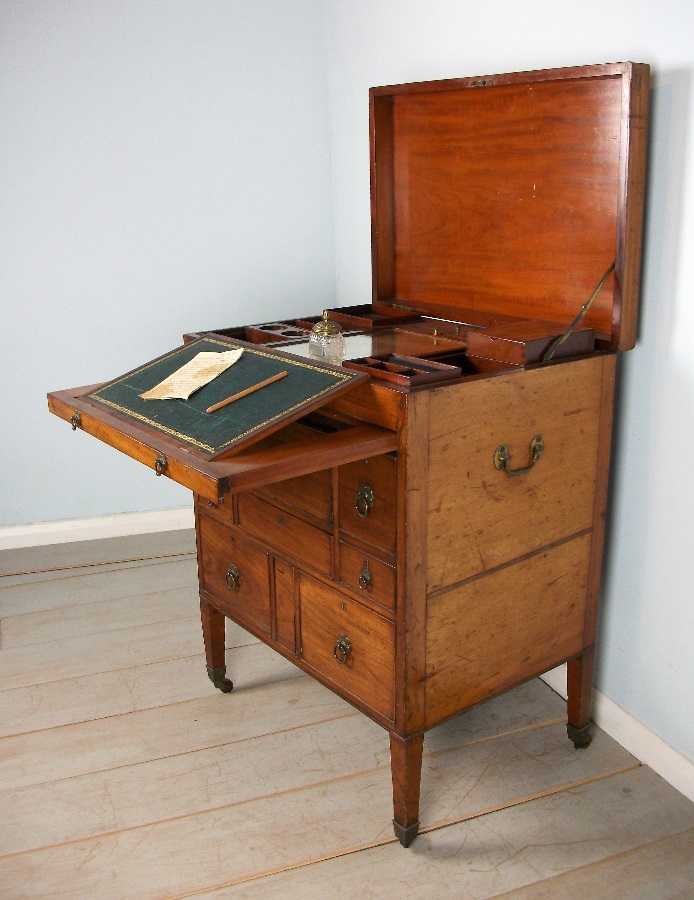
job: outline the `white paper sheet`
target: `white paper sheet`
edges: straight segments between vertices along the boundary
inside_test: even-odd
[[[148,400],[159,399],[182,399],[187,400],[194,392],[208,384],[224,371],[237,362],[243,353],[243,349],[240,348],[221,352],[200,352],[192,359],[153,388],[139,395],[143,399]]]

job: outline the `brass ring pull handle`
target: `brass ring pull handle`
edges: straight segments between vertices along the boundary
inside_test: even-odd
[[[240,578],[240,574],[236,565],[231,563],[225,575],[225,581],[230,590],[239,590]]]
[[[360,589],[365,590],[371,587],[372,580],[372,576],[369,569],[369,564],[367,559],[364,563],[364,566],[358,578],[358,585]]]
[[[357,512],[360,517],[364,518],[368,516],[374,504],[375,498],[374,494],[371,488],[368,484],[361,484],[358,490],[355,502],[355,507]]]
[[[511,469],[509,465],[511,458],[507,445],[501,444],[496,450],[494,454],[494,464],[497,470],[505,470],[508,475],[514,476],[530,470],[539,460],[544,450],[544,442],[541,435],[536,435],[532,440],[530,444],[530,462],[527,466]]]
[[[338,638],[334,650],[334,656],[339,665],[345,665],[351,653],[352,648],[349,639],[345,634],[341,634]]]
[[[82,423],[81,420],[81,416],[79,412],[77,412],[70,418],[70,423],[74,432],[77,428],[81,428]]]
[[[161,452],[158,457],[154,463],[154,468],[157,476],[160,476],[164,473],[168,466],[168,462],[166,456]]]

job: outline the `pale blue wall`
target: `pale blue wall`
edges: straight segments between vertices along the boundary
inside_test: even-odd
[[[179,344],[183,331],[270,319],[286,313],[318,313],[334,293],[334,257],[322,11],[318,0],[145,0],[5,0],[0,6],[0,279],[2,345],[0,525],[189,505],[190,493],[83,434],[77,434],[46,411],[45,392],[107,380]]]

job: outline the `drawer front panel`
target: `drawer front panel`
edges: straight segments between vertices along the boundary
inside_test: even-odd
[[[592,527],[602,386],[603,358],[599,357],[445,388],[432,393],[430,408],[430,436],[428,490],[428,591],[444,588]],[[542,436],[545,448],[534,466],[512,476],[495,466],[495,451],[501,444],[509,448],[511,469],[526,468],[531,460],[530,446],[535,436]]]
[[[269,485],[263,488],[261,492],[271,500],[275,500],[289,507],[312,516],[328,524],[332,523],[332,499],[331,476],[330,470],[324,470],[313,474],[289,479]]]
[[[243,493],[238,496],[238,509],[240,525],[260,538],[269,542],[285,553],[309,564],[324,574],[330,575],[332,571],[332,539],[328,534],[252,495]]]
[[[396,461],[393,457],[382,455],[339,467],[340,524],[341,531],[393,553],[396,546]]]
[[[396,586],[396,576],[394,567],[341,541],[339,551],[339,578],[342,583],[347,586],[391,610],[395,610]]]
[[[365,706],[369,707],[390,720],[394,720],[394,671],[395,631],[391,623],[341,594],[302,574],[300,580],[301,628],[301,653],[304,660]]]
[[[269,636],[271,631],[270,592],[268,565],[268,553],[246,540],[224,523],[215,520],[203,513],[198,513],[198,521],[200,548],[199,568],[202,588],[212,594],[229,610],[231,616],[254,626]]]

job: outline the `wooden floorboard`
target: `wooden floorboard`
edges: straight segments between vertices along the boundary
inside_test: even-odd
[[[133,548],[117,541],[97,552],[98,567],[91,567],[86,546],[73,559],[76,568],[0,578],[0,897],[167,898],[181,896],[232,897],[491,897],[514,891],[518,897],[577,897],[583,883],[589,895],[623,897],[673,897],[691,878],[694,806],[597,729],[589,750],[576,752],[565,736],[565,703],[540,681],[533,681],[427,733],[423,763],[420,837],[407,851],[393,837],[387,733],[235,625],[227,629],[227,665],[236,688],[230,695],[217,692],[206,677],[197,605],[196,562],[189,558],[115,560]],[[54,563],[69,559],[57,552]]]
[[[561,888],[554,893],[538,894],[544,881],[579,869],[603,861],[690,828],[693,820],[692,804],[645,767],[638,768],[420,835],[407,852],[393,842],[324,860],[196,895],[208,900],[226,898],[345,898],[357,896],[434,900],[442,898],[492,898],[521,887],[528,887],[526,897],[566,898]],[[651,876],[646,866],[639,879],[640,893],[625,896],[658,897],[663,888],[661,864]],[[609,881],[600,891],[583,893],[582,898],[613,898]],[[676,871],[669,878],[676,885],[682,881]]]
[[[503,895],[508,900],[550,900],[560,897],[570,900],[583,900],[587,897],[608,897],[612,900],[681,900],[694,896],[694,828],[614,855],[598,862],[576,868],[541,882]]]
[[[88,606],[95,602],[127,598],[180,587],[189,587],[194,597],[197,580],[197,566],[194,558],[186,557],[165,561],[160,560],[148,561],[141,560],[122,565],[112,564],[105,567],[84,568],[39,576],[0,579],[0,616],[3,620],[7,617],[82,605]]]
[[[113,671],[98,672],[84,676],[46,682],[9,690],[0,690],[0,738],[116,716],[197,699],[210,698],[210,682],[207,676],[204,654],[198,641],[198,652],[191,656],[140,665]],[[227,640],[227,673],[239,691],[275,681],[302,676],[301,670],[241,630],[229,629]]]
[[[102,565],[113,561],[136,560],[145,558],[170,557],[178,555],[195,553],[195,533],[193,528],[139,535],[133,535],[89,541],[80,541],[23,548],[0,552],[0,577],[28,573],[57,571],[83,566]]]
[[[167,745],[156,749],[165,756],[141,763],[0,792],[0,807],[11,820],[22,824],[0,843],[6,853],[95,836],[118,829],[131,828],[241,803],[262,803],[280,793],[302,790],[347,777],[358,782],[365,773],[381,772],[377,780],[389,788],[389,754],[382,730],[365,718],[347,711],[322,723],[311,719],[306,726],[293,714],[289,728],[237,742],[227,743],[183,754],[171,752]],[[592,760],[569,751],[562,727],[555,725],[526,730],[488,741],[459,745],[464,736],[449,732],[450,747],[425,754],[422,793],[422,820],[424,828],[468,816],[517,798],[550,791],[559,786],[634,766],[633,758],[600,735]],[[235,838],[236,852],[244,853],[244,839]],[[343,741],[346,728],[351,732],[351,742]],[[74,817],[75,809],[81,809],[79,820]],[[295,762],[286,767],[287,758]]]

